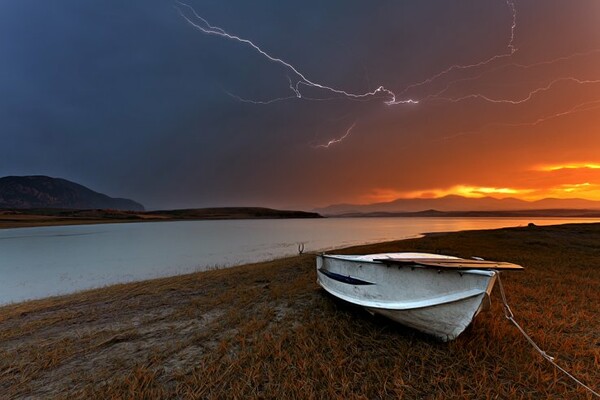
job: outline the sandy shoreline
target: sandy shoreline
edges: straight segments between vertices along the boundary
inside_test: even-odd
[[[313,255],[305,255],[226,269],[111,286],[79,293],[0,307],[0,392],[12,398],[51,397],[216,398],[220,397],[373,398],[389,397],[426,398],[588,398],[585,392],[547,364],[503,317],[496,292],[491,312],[479,316],[468,330],[454,342],[442,344],[426,336],[332,299],[316,286]],[[515,314],[534,338],[567,369],[588,383],[600,382],[600,323],[597,317],[600,298],[600,223],[436,234],[422,238],[345,249],[344,253],[364,253],[384,251],[430,251],[467,257],[478,256],[523,264],[527,271],[503,276]]]

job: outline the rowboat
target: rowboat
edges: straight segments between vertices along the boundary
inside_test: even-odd
[[[369,312],[382,315],[402,324],[434,336],[444,341],[453,340],[461,334],[479,313],[490,306],[490,296],[499,271],[506,270],[523,270],[521,266],[505,262],[488,261],[481,259],[467,259],[444,255],[424,253],[406,253],[387,253],[364,255],[338,255],[322,254],[317,256],[316,262],[318,281],[320,286],[332,295],[347,302],[364,307]]]

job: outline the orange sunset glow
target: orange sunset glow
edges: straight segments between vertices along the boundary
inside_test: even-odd
[[[358,122],[349,136],[334,148],[319,152],[311,158],[327,182],[328,190],[322,192],[327,199],[320,204],[343,203],[366,204],[413,198],[437,198],[454,195],[470,198],[513,198],[530,201],[548,198],[600,200],[600,101],[600,84],[595,82],[583,84],[564,81],[548,90],[535,92],[529,101],[517,104],[496,104],[474,98],[454,103],[441,101],[415,105],[399,117],[391,110]],[[600,70],[600,52],[588,57],[576,57],[569,63],[560,63],[549,71],[543,64],[522,70],[509,64],[475,76],[473,82],[479,82],[480,88],[463,88],[467,93],[478,89],[488,97],[515,98],[566,75],[577,73],[589,77]],[[367,153],[369,161],[356,162],[356,157]],[[459,89],[459,82],[449,86],[448,92]],[[339,160],[337,169],[330,162],[332,156]],[[493,80],[503,82],[505,86],[492,86]],[[508,85],[512,81],[524,82],[517,87]],[[340,177],[339,172],[342,167],[347,177]]]
[[[564,164],[544,166],[539,167],[539,170],[544,171],[555,171],[565,169],[600,169],[600,163],[573,163],[569,164]]]
[[[399,199],[422,198],[439,198],[451,195],[456,195],[468,198],[482,198],[488,196],[498,198],[505,198],[510,197],[530,201],[538,200],[546,198],[579,198],[593,200],[600,200],[600,185],[587,182],[576,184],[563,184],[542,189],[514,188],[502,188],[478,187],[459,185],[446,189],[431,189],[421,192],[401,192],[392,190],[380,189],[375,190],[371,193],[360,198],[359,202],[365,204],[372,203],[387,202]]]
[[[540,200],[546,198],[600,200],[600,162],[596,160],[600,145],[600,120],[598,110],[587,110],[550,118],[540,123],[522,123],[508,122],[514,119],[510,114],[503,115],[506,121],[480,127],[457,135],[449,135],[441,139],[434,139],[433,133],[408,134],[409,142],[408,148],[399,140],[391,140],[398,148],[375,149],[367,142],[362,143],[369,153],[382,155],[382,160],[354,169],[351,165],[352,173],[359,178],[353,181],[352,188],[363,188],[351,198],[353,203],[362,204],[392,201],[396,199],[419,198],[436,198],[452,195],[474,198],[490,197],[501,198],[514,198],[529,201]],[[544,113],[541,109],[546,102],[519,110],[519,115]],[[378,129],[394,131],[390,126],[382,125]],[[552,98],[560,98],[561,94],[557,91]],[[445,124],[444,130],[456,129]]]

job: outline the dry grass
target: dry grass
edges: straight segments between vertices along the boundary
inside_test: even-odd
[[[482,314],[456,341],[444,344],[424,335],[335,300],[319,289],[315,282],[314,256],[302,256],[228,269],[122,285],[0,308],[0,397],[5,398],[298,398],[539,399],[583,399],[592,398],[541,358],[510,323],[504,319],[497,295],[491,313]],[[573,225],[556,227],[523,228],[433,235],[426,238],[345,249],[346,253],[417,250],[508,261],[525,265],[526,272],[506,273],[503,279],[517,318],[531,334],[563,366],[597,389],[600,381],[600,225]]]

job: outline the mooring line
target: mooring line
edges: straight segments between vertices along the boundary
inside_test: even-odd
[[[600,398],[600,394],[582,382],[570,373],[560,366],[554,361],[555,358],[549,355],[536,344],[533,340],[516,321],[513,313],[507,301],[505,292],[502,283],[500,275],[500,271],[496,271],[501,296],[504,308],[505,317],[514,324],[527,340],[542,356],[544,358],[565,374],[575,382],[587,390],[594,395]]]

